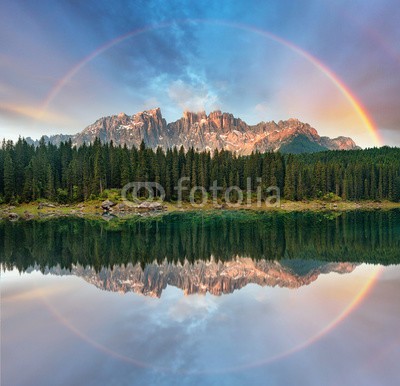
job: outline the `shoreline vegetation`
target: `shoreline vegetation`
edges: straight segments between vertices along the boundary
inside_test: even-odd
[[[264,202],[261,206],[254,202],[251,204],[244,203],[238,206],[230,206],[224,203],[214,204],[210,201],[201,206],[194,206],[189,202],[184,202],[180,205],[172,202],[162,202],[162,210],[152,210],[148,208],[140,208],[140,205],[135,205],[129,206],[125,205],[121,199],[116,199],[112,200],[115,205],[107,210],[102,209],[103,200],[98,199],[72,204],[62,204],[46,201],[38,201],[14,205],[0,204],[0,220],[25,220],[68,217],[79,217],[109,220],[114,218],[127,219],[139,216],[149,216],[160,215],[176,212],[191,212],[246,211],[287,213],[296,212],[334,212],[380,210],[382,211],[400,208],[400,202],[382,201],[349,201],[327,202],[322,200],[294,201],[281,200],[280,205],[266,205]]]

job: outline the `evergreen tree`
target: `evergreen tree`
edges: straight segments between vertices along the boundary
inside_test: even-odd
[[[209,193],[213,181],[217,179],[217,185],[226,188],[237,184],[243,191],[247,191],[247,177],[251,178],[251,194],[255,194],[258,184],[257,178],[262,177],[262,189],[264,193],[269,186],[278,186],[285,199],[294,200],[320,198],[327,194],[335,194],[347,200],[361,200],[374,199],[399,201],[400,189],[400,149],[387,147],[353,151],[330,151],[310,154],[288,155],[255,152],[250,155],[238,156],[231,152],[223,150],[215,150],[212,155],[209,151],[198,152],[191,148],[185,153],[184,147],[164,150],[159,148],[155,151],[146,147],[143,141],[139,149],[103,144],[97,138],[91,146],[85,144],[78,148],[72,146],[71,141],[58,145],[46,144],[43,137],[36,148],[20,138],[16,143],[3,141],[0,151],[0,199],[9,202],[16,200],[32,201],[41,198],[52,200],[56,199],[73,202],[99,195],[107,188],[119,189],[130,181],[154,181],[159,183],[166,189],[166,200],[177,199],[177,193],[174,189],[181,177],[190,177],[190,183],[183,192],[183,199],[188,200],[190,188],[197,185],[204,186]],[[224,192],[219,191],[217,196],[221,197]]]
[[[13,198],[14,200],[16,190],[14,170],[14,164],[11,156],[10,151],[7,151],[4,158],[4,171],[3,175],[4,187],[4,197],[7,202],[10,202]]]

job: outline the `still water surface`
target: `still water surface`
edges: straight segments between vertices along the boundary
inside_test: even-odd
[[[237,212],[173,214],[159,218],[109,222],[66,219],[10,223],[0,223],[1,295],[1,385],[209,385],[397,385],[400,381],[400,265],[400,212],[387,212],[357,212],[338,214],[262,214]]]

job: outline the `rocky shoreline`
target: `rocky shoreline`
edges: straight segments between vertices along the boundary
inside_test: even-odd
[[[214,205],[211,203],[206,204],[201,208],[191,206],[189,202],[179,206],[177,204],[165,202],[154,202],[144,201],[138,204],[127,204],[123,202],[114,202],[110,200],[101,201],[96,201],[84,202],[73,204],[60,204],[48,202],[35,202],[16,205],[0,205],[0,219],[13,221],[65,217],[79,217],[104,219],[108,221],[114,218],[127,218],[141,216],[151,216],[178,211],[182,212],[207,210],[205,211],[238,210],[271,211],[282,212],[301,212],[305,211],[316,212],[336,212],[358,210],[388,210],[400,208],[400,203],[396,203],[387,201],[379,202],[374,201],[356,202],[348,202],[328,203],[320,201],[304,201],[298,202],[284,201],[278,206],[267,206],[258,207],[255,202],[253,205],[244,205],[237,207],[232,207],[222,204]]]
[[[158,202],[145,202],[135,205],[128,205],[122,202],[118,203],[109,200],[105,200],[99,204],[85,203],[84,202],[72,205],[66,204],[65,205],[46,202],[32,203],[27,204],[2,206],[0,208],[0,219],[7,219],[11,221],[24,220],[29,220],[41,218],[76,217],[82,217],[93,216],[109,220],[115,217],[123,217],[141,215],[147,215],[164,212],[167,208]]]

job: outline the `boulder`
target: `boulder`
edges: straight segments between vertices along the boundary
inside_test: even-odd
[[[144,209],[153,211],[162,210],[164,209],[163,205],[161,203],[157,202],[148,202],[146,201],[142,203],[138,206],[138,209]]]
[[[214,209],[226,209],[227,207],[228,206],[224,203],[222,204],[216,204],[214,205]]]
[[[106,212],[102,214],[102,219],[107,220],[105,221],[109,221],[118,217],[114,215],[107,212]]]
[[[161,203],[157,202],[151,202],[149,206],[149,209],[152,210],[163,210],[163,205]]]
[[[129,210],[129,208],[126,204],[122,203],[121,203],[116,206],[116,210],[120,212],[124,212]]]
[[[35,218],[33,217],[35,216],[31,213],[27,211],[24,211],[24,218],[28,220],[31,219]]]
[[[16,213],[11,212],[11,213],[8,214],[9,221],[10,220],[15,221],[19,219],[19,215]]]
[[[117,204],[109,200],[105,200],[107,201],[102,202],[101,206],[103,210],[108,211]]]
[[[39,203],[38,208],[39,209],[43,209],[45,207],[51,208],[55,208],[56,206],[54,204],[46,203]]]

